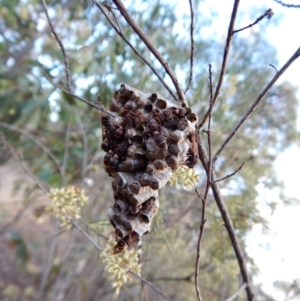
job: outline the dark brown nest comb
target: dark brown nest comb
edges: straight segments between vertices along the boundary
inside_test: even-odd
[[[195,126],[198,117],[188,108],[184,108],[173,104],[154,93],[147,95],[123,83],[116,92],[109,106],[109,111],[118,113],[118,116],[114,117],[107,113],[102,114],[103,136],[102,148],[106,153],[104,160],[105,170],[113,178],[112,187],[115,201],[114,205],[108,208],[107,215],[115,229],[115,233],[117,242],[114,248],[114,254],[121,252],[126,246],[131,247],[135,246],[144,234],[149,233],[152,220],[157,212],[159,206],[158,195],[158,190],[164,187],[174,172],[179,166],[194,167],[197,161],[197,145],[195,137]]]

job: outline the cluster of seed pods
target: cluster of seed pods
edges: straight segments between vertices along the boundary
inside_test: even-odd
[[[102,148],[106,153],[104,160],[105,170],[113,178],[112,187],[115,201],[113,206],[108,208],[107,215],[115,229],[116,245],[113,250],[114,254],[121,252],[126,246],[133,247],[138,243],[143,235],[149,233],[152,221],[159,207],[158,190],[164,187],[176,169],[180,166],[185,166],[192,169],[197,162],[197,143],[195,137],[195,126],[198,117],[187,107],[177,106],[154,93],[147,95],[123,83],[116,92],[109,106],[110,112],[104,113],[101,118],[103,129],[103,137]],[[114,117],[111,112],[115,112],[119,115]]]

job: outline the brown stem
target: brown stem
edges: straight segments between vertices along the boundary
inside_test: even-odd
[[[148,65],[151,70],[157,77],[164,86],[176,101],[177,98],[173,92],[157,71],[154,68],[151,64],[132,44],[125,36],[122,32],[111,20],[105,11],[99,3],[98,4],[96,0],[91,0],[94,5],[100,10],[107,20],[117,33],[124,41],[143,62],[147,65]]]
[[[133,18],[132,18],[123,4],[122,1],[118,0],[113,0],[114,3],[117,7],[120,12],[127,22],[140,38],[148,48],[150,51],[156,58],[161,64],[171,79],[177,92],[179,99],[180,103],[182,104],[186,104],[186,102],[184,94],[181,88],[180,87],[176,76],[167,62],[163,57],[161,54],[137,24]]]
[[[190,12],[191,17],[190,30],[191,49],[190,56],[190,72],[188,84],[184,92],[185,93],[187,93],[191,85],[193,76],[193,72],[194,54],[194,13],[192,0],[189,0]]]
[[[45,0],[42,0],[42,4],[45,12],[48,23],[50,27],[51,31],[55,38],[57,42],[58,43],[64,58],[65,70],[66,77],[68,90],[70,92],[72,91],[71,86],[71,81],[69,64],[66,52],[64,46],[62,42],[58,36],[55,30],[51,20],[49,16],[47,6]]]
[[[101,102],[97,102],[100,104],[98,105],[95,103],[89,101],[75,94],[64,89],[53,82],[45,72],[44,71],[44,75],[47,79],[52,85],[60,90],[65,93],[85,103],[91,107],[96,108],[96,109],[101,111],[111,116],[112,117],[116,117],[112,113],[106,110],[103,106]]]
[[[174,299],[168,296],[161,291],[157,288],[150,282],[145,279],[134,272],[133,271],[129,271],[128,273],[133,275],[137,278],[141,280],[141,281],[145,283],[149,286],[160,295],[166,299],[170,301],[174,301]]]
[[[216,102],[220,92],[223,82],[224,76],[226,69],[227,61],[230,48],[231,42],[233,35],[233,30],[236,17],[240,0],[235,0],[234,3],[229,25],[228,30],[225,47],[224,50],[222,64],[218,82],[217,85],[213,98],[213,104],[214,106]],[[209,110],[208,110],[200,123],[198,127],[200,128],[203,126],[207,119],[209,114]]]
[[[300,8],[300,7],[299,3],[298,5],[294,4],[288,4],[278,0],[274,0],[274,1],[283,6],[290,8]]]
[[[53,161],[57,167],[58,170],[62,178],[62,170],[58,159],[47,146],[42,143],[42,142],[32,135],[27,131],[23,129],[17,127],[3,122],[0,122],[0,126],[19,133],[27,138],[31,140],[47,154]]]
[[[236,33],[244,30],[250,28],[258,23],[263,19],[266,17],[269,19],[271,19],[274,14],[272,10],[273,9],[269,9],[267,10],[266,10],[264,14],[263,14],[255,20],[256,21],[252,23],[247,26],[244,27],[240,29],[236,30],[235,30],[231,33],[234,34]]]
[[[214,180],[214,183],[222,181],[228,178],[233,176],[234,175],[239,171],[240,171],[244,164],[244,161],[237,170],[236,170],[232,173],[224,177],[217,180]]]
[[[202,218],[198,240],[197,248],[197,252],[195,266],[195,285],[197,297],[199,301],[203,301],[202,300],[198,283],[199,281],[199,270],[200,262],[201,248],[201,244],[204,232],[204,229],[206,221],[206,204],[209,190],[211,186],[212,176],[212,153],[211,130],[211,122],[213,105],[212,86],[211,66],[209,63],[209,76],[210,96],[210,100],[208,120],[208,130],[206,131],[207,135],[209,151],[206,171],[207,177],[205,192],[203,198],[201,197],[196,188],[196,192],[202,203]],[[199,131],[198,134],[199,137]]]
[[[215,162],[221,153],[238,131],[239,129],[245,122],[254,111],[255,109],[260,103],[266,94],[268,92],[278,79],[287,69],[300,55],[300,46],[296,51],[291,57],[284,65],[274,76],[257,98],[235,127],[218,150],[214,156],[213,161],[214,162]]]
[[[249,301],[254,301],[254,295],[250,283],[249,277],[247,271],[242,250],[239,244],[236,236],[234,230],[233,224],[230,217],[229,213],[225,205],[224,201],[220,192],[218,184],[214,182],[215,174],[212,170],[212,180],[211,187],[213,192],[214,198],[216,202],[220,212],[232,244],[239,266],[243,280],[243,282],[248,286],[246,287],[247,299]],[[204,145],[200,136],[198,142],[199,157],[205,170],[208,171],[208,156],[204,147]]]

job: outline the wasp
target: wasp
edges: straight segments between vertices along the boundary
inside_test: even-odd
[[[187,157],[186,164],[189,168],[193,168],[197,163],[198,159],[198,140],[197,136],[195,132],[191,132],[187,137],[190,142],[190,147],[187,153]]]
[[[147,125],[150,130],[151,131],[155,142],[157,146],[164,150],[168,149],[167,148],[167,143],[166,139],[162,133],[161,132],[161,128],[160,126],[154,118],[149,118],[147,122]]]

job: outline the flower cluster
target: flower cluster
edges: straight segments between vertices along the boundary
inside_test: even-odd
[[[115,244],[114,238],[110,237],[106,246],[101,255],[101,256],[106,264],[105,270],[109,273],[109,278],[112,282],[112,286],[116,289],[116,294],[118,295],[122,286],[130,279],[129,277],[128,271],[131,271],[139,275],[141,274],[141,265],[139,262],[139,256],[142,250],[137,250],[125,248],[124,252],[114,255],[113,254],[113,248]]]
[[[188,169],[181,167],[174,172],[170,180],[169,179],[169,184],[172,186],[179,184],[184,186],[186,189],[190,190],[194,188],[199,180],[199,175],[195,169]]]
[[[71,228],[71,219],[78,219],[81,217],[80,214],[82,207],[88,203],[88,199],[85,195],[84,191],[79,188],[75,187],[69,187],[67,188],[60,188],[62,189],[53,188],[50,190],[48,196],[52,199],[52,204],[47,209],[49,212],[61,220],[61,227],[66,226],[68,229]]]

